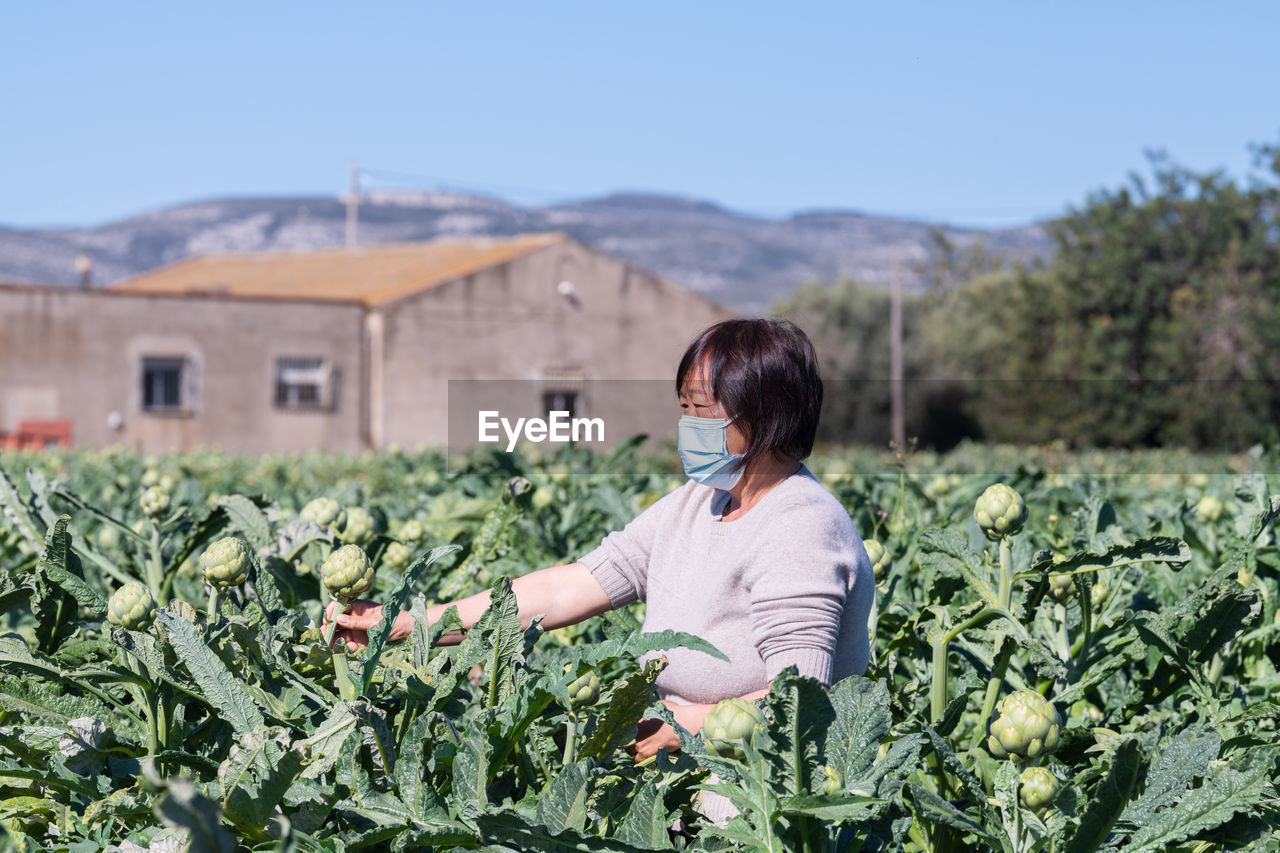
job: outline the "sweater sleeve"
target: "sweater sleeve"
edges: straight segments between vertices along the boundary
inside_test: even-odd
[[[801,675],[812,676],[827,685],[831,684],[834,658],[846,598],[850,592],[856,556],[856,535],[846,514],[838,517],[825,507],[793,505],[776,521],[786,525],[788,533],[777,550],[759,560],[750,582],[751,638],[765,664],[767,678],[773,679],[784,669],[794,664]]]
[[[620,531],[615,531],[605,536],[599,546],[579,559],[585,565],[606,593],[612,606],[616,608],[646,598],[646,584],[650,558],[657,533],[661,526],[661,517],[671,495],[660,499],[638,515]]]

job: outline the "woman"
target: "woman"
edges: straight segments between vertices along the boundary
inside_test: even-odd
[[[727,655],[728,662],[685,648],[667,650],[668,664],[656,682],[661,697],[679,724],[694,733],[717,702],[737,695],[752,700],[766,695],[772,679],[789,665],[827,685],[847,675],[863,673],[869,659],[868,620],[874,595],[873,569],[847,512],[800,462],[812,451],[823,398],[812,344],[800,329],[786,320],[745,319],[722,322],[704,331],[685,351],[675,379],[680,408],[678,447],[689,481],[654,504],[575,563],[542,569],[512,581],[523,624],[542,613],[544,629],[559,628],[640,599],[646,602],[644,631],[679,630],[703,637]],[[379,604],[359,600],[337,616],[339,637],[361,645],[382,614]],[[672,726],[648,720],[640,729],[634,749],[637,761],[680,746]],[[489,604],[487,590],[455,603],[464,626],[471,627]],[[398,640],[411,634],[412,615],[401,612],[390,637]],[[437,605],[427,611],[432,623],[451,605]]]

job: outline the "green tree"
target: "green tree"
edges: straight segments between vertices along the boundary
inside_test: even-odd
[[[1243,188],[1218,171],[1199,175],[1152,154],[1150,180],[1134,175],[1126,187],[1091,195],[1084,206],[1049,225],[1058,250],[1048,269],[996,273],[953,291],[928,323],[951,368],[969,380],[969,404],[985,435],[999,440],[1030,441],[1064,438],[1076,444],[1123,446],[1169,444],[1231,449],[1259,439],[1280,411],[1280,391],[1272,381],[1280,374],[1278,298],[1280,290],[1280,156],[1274,146],[1258,148],[1258,162],[1270,175]]]
[[[890,355],[890,293],[886,287],[841,280],[832,285],[807,284],[774,305],[773,313],[796,322],[813,340],[824,379],[824,405],[820,440],[838,442],[855,441],[883,446],[890,440],[891,416]],[[948,421],[959,409],[942,401],[947,389],[927,379],[935,349],[922,333],[921,323],[936,297],[927,294],[904,297],[903,314],[904,338],[904,367],[907,435],[929,444],[948,446],[970,429],[958,429]]]

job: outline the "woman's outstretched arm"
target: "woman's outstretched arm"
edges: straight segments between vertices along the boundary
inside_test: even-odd
[[[548,567],[511,580],[522,625],[527,627],[535,615],[543,614],[542,626],[548,630],[573,624],[611,609],[610,599],[583,563],[573,563]],[[345,611],[336,613],[337,638],[355,647],[367,644],[367,632],[382,619],[382,604],[362,599],[351,602]],[[456,606],[464,628],[470,628],[490,605],[490,593],[486,590],[456,601],[432,606],[427,611],[429,622],[436,623],[450,606]],[[403,639],[412,633],[413,617],[407,610],[397,616],[389,639],[393,641]],[[460,642],[463,633],[454,631],[442,637],[441,644],[450,645]],[[333,602],[328,608],[324,621],[333,618],[338,606]]]

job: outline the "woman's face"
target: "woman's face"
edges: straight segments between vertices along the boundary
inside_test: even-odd
[[[707,418],[721,418],[728,419],[732,416],[726,413],[719,401],[715,399],[707,374],[704,361],[695,366],[686,377],[679,398],[679,404],[683,415]],[[738,454],[745,452],[747,444],[745,436],[738,428],[737,423],[731,423],[727,428],[727,453]]]

